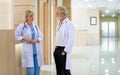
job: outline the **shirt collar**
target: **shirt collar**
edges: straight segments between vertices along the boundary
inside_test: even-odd
[[[69,20],[67,16],[62,22],[62,24],[68,22]],[[60,24],[60,19],[59,22]]]
[[[26,25],[24,26],[30,27],[27,22],[23,23]],[[33,26],[35,26],[34,23],[33,24],[32,22]]]

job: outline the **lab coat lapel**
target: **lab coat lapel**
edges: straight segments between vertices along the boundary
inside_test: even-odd
[[[63,24],[62,29],[62,33],[64,40],[64,44],[65,42],[65,36],[63,36],[67,33],[66,29],[66,25],[69,20],[67,17],[63,22],[62,26]]]

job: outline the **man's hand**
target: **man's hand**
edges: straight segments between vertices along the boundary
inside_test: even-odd
[[[62,55],[65,55],[66,54],[65,51],[62,51]]]

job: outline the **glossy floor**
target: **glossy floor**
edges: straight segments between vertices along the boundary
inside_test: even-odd
[[[79,47],[75,47],[73,48],[72,57],[72,69],[71,71],[72,75],[120,75],[120,40],[119,40],[115,38],[102,38],[101,41],[101,45],[97,46],[91,46]],[[41,71],[41,75],[56,75],[55,70],[55,65],[53,64],[49,65],[46,65],[42,67]]]

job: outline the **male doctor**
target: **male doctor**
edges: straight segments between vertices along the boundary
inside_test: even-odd
[[[74,27],[72,23],[68,18],[67,15],[67,11],[66,7],[62,6],[59,6],[58,8],[57,6],[57,10],[56,14],[59,20],[58,23],[56,30],[56,47],[54,52],[54,56],[56,67],[57,75],[71,75],[70,68],[71,70],[71,51],[73,46],[74,40],[74,34],[75,32]]]

